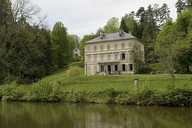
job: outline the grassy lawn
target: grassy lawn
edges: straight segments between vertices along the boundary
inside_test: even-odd
[[[139,81],[138,88],[142,90],[147,88],[152,89],[159,91],[164,91],[170,88],[170,86],[175,85],[175,88],[186,89],[192,89],[192,75],[176,75],[174,82],[170,75],[133,75],[113,76],[99,76],[83,77],[71,79],[67,78],[66,73],[58,73],[60,74],[53,75],[46,78],[41,81],[42,82],[48,81],[55,82],[61,82],[63,86],[64,90],[84,91],[101,91],[106,89],[110,89],[112,88],[118,91],[128,91],[132,90],[134,91],[136,87],[134,85],[134,79],[138,79]]]
[[[174,82],[170,75],[133,75],[111,76],[95,76],[87,77],[82,75],[77,77],[69,77],[67,71],[59,71],[61,72],[49,76],[43,79],[38,82],[31,85],[22,85],[12,84],[0,87],[0,98],[4,101],[17,101],[40,102],[60,102],[58,101],[67,102],[71,102],[75,103],[79,102],[94,103],[106,103],[125,104],[148,105],[159,105],[182,106],[192,106],[192,75],[181,75],[177,74],[174,80]],[[134,80],[136,79],[140,80],[138,86],[134,86]]]

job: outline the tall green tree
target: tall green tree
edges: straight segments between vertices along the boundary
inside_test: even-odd
[[[114,17],[110,19],[109,19],[106,24],[103,28],[103,32],[106,33],[112,33],[120,31],[119,30],[120,25],[119,20],[118,18]]]
[[[120,29],[122,29],[124,31],[128,33],[132,33],[132,35],[137,36],[137,23],[135,17],[135,13],[133,12],[129,14],[124,16],[121,21]]]
[[[68,51],[69,49],[69,56],[70,54],[69,58],[70,56],[70,61],[75,61],[73,60],[77,59],[79,58],[74,58],[74,49],[77,48],[79,49],[79,37],[76,35],[68,35],[68,40],[69,46]]]
[[[0,25],[7,25],[7,24],[12,22],[13,20],[13,16],[12,12],[11,3],[9,0],[0,0]]]
[[[192,57],[189,55],[191,55],[192,47],[192,18],[192,14],[190,10],[185,10],[179,15],[176,22],[177,36],[178,37],[177,42],[177,53],[179,66],[182,68],[178,68],[179,72],[184,73],[188,73],[192,72],[191,68],[192,64]]]
[[[70,54],[69,56],[69,50],[68,52],[69,45],[67,35],[67,31],[62,22],[57,22],[54,26],[52,31],[51,34],[51,40],[52,44],[53,56],[55,64],[58,68],[60,68],[69,63],[69,59],[71,58],[69,58]]]
[[[8,0],[0,0],[0,83],[4,80],[7,74],[6,66],[7,64],[4,58],[5,53],[6,55],[7,50],[7,46],[11,43],[10,36],[12,32],[12,29],[8,30],[8,29],[13,27],[11,27],[13,23],[13,18],[11,6],[11,2]]]
[[[156,55],[155,50],[155,41],[160,30],[161,26],[170,20],[170,15],[169,17],[170,12],[167,5],[165,4],[164,4],[161,6],[160,6],[156,4],[153,8],[150,4],[146,10],[144,7],[139,8],[139,9],[136,14],[136,15],[139,20],[139,21],[137,24],[137,31],[135,36],[139,38],[144,43],[145,49],[145,60],[146,64],[150,64],[157,63],[158,61],[158,55]]]
[[[175,28],[175,24],[170,21],[164,26],[162,30],[159,34],[157,38],[156,45],[155,49],[158,54],[160,57],[160,62],[163,67],[164,71],[164,73],[169,73],[174,74],[174,73],[176,69],[176,36],[175,36],[177,33]]]
[[[169,67],[170,68],[165,68],[165,72],[167,70],[175,71],[179,73],[190,73],[192,70],[191,71],[192,63],[192,59],[191,55],[192,47],[192,21],[192,14],[190,10],[184,10],[186,11],[182,11],[180,15],[178,15],[178,17],[175,23],[169,23],[165,25],[162,29],[162,30],[158,36],[156,44],[156,52],[157,50],[160,57],[160,61],[162,64],[163,62],[165,66],[168,65]]]
[[[183,9],[184,11],[185,5],[185,0],[178,0],[176,4],[177,12],[180,13]]]

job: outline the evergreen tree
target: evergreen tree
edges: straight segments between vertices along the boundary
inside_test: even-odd
[[[122,17],[121,22],[120,29],[127,33],[131,32],[130,31],[126,23],[125,17]]]
[[[180,13],[183,9],[184,11],[185,5],[185,0],[178,0],[176,4],[177,12]]]
[[[163,65],[169,65],[172,67],[170,68],[164,68],[165,70],[166,71],[170,69],[174,69],[177,73],[191,73],[192,71],[191,69],[192,65],[192,59],[191,55],[192,47],[192,21],[192,14],[190,10],[184,10],[186,11],[182,11],[180,15],[178,15],[178,17],[175,23],[168,23],[163,27],[161,32],[159,34],[156,43],[156,50],[158,53],[160,57],[160,62],[164,64]]]
[[[7,25],[11,23],[12,23],[13,19],[12,11],[11,6],[11,2],[8,0],[0,0],[0,26],[3,25]]]
[[[124,30],[125,32],[130,33],[135,36],[137,36],[137,30],[138,32],[137,27],[137,23],[135,19],[135,13],[133,12],[128,15],[126,15],[122,18],[121,23],[120,29]]]
[[[69,53],[69,45],[67,35],[67,31],[62,22],[57,22],[54,26],[54,27],[51,33],[51,40],[52,44],[53,56],[55,64],[58,68],[60,68],[69,63],[70,56]]]

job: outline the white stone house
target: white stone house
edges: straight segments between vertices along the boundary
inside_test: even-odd
[[[136,63],[137,61],[144,62],[144,45],[140,42],[135,37],[130,34],[121,31],[121,32],[114,33],[108,34],[102,34],[98,37],[94,39],[87,42],[85,46],[85,74],[89,76],[92,75],[101,74],[105,75],[116,74],[134,74],[136,69]]]

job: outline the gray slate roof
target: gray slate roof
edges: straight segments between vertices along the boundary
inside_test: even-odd
[[[113,33],[101,35],[92,40],[91,40],[86,43],[93,43],[100,42],[111,41],[124,40],[135,39],[137,38],[132,35],[124,32],[120,33],[121,32],[115,32],[117,33]]]

